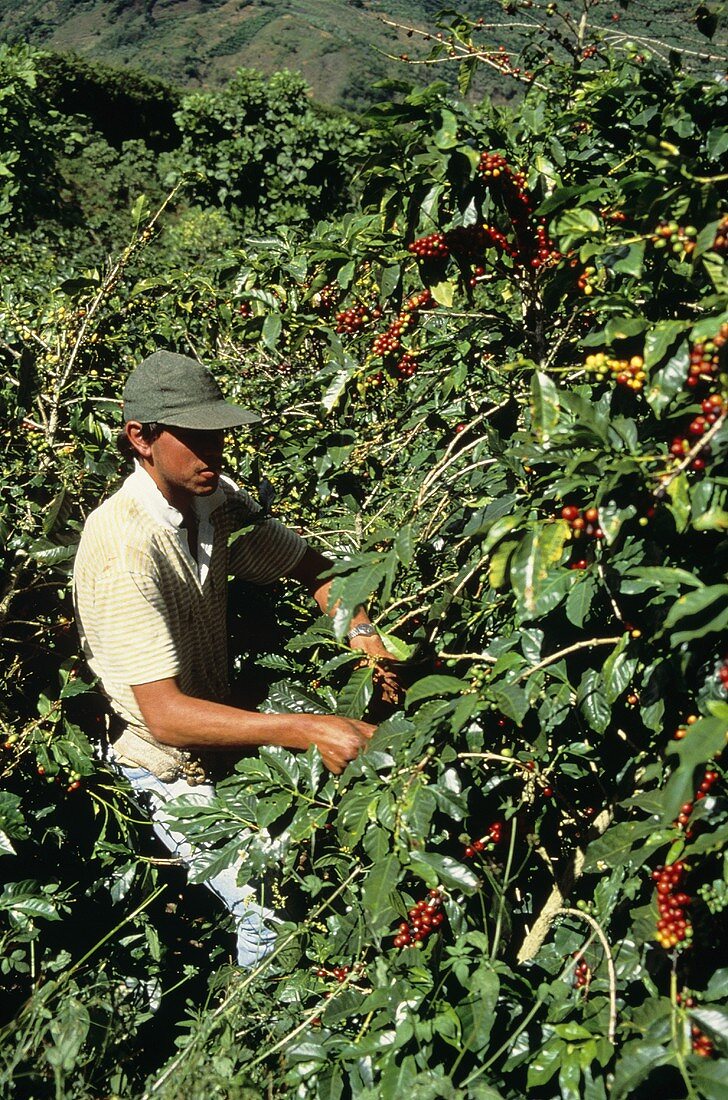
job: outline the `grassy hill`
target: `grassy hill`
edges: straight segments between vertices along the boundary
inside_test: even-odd
[[[258,69],[265,74],[286,68],[301,72],[319,101],[355,109],[378,98],[371,85],[386,77],[427,82],[436,76],[455,79],[452,66],[410,66],[398,59],[403,52],[413,59],[426,57],[429,43],[385,23],[384,18],[433,31],[442,0],[111,0],[0,0],[0,41],[22,40],[56,50],[77,52],[86,57],[118,65],[129,65],[182,86],[221,86],[240,66]],[[695,24],[700,0],[632,0],[624,6],[612,0],[592,6],[591,20],[612,35],[640,35],[694,51],[687,57],[697,61],[713,47]],[[533,21],[536,13],[518,3],[466,0],[455,7],[485,21],[511,48],[518,33],[511,25]],[[514,82],[495,76],[474,91],[489,90],[501,99],[518,93]],[[561,12],[579,13],[583,4],[572,0],[558,5]]]

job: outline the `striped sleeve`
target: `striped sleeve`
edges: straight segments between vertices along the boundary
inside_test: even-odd
[[[239,536],[230,547],[229,570],[234,575],[255,584],[267,585],[284,576],[289,575],[302,558],[307,548],[307,543],[301,536],[275,519],[269,518]]]
[[[96,654],[102,667],[113,671],[113,678],[118,684],[137,685],[176,676],[180,671],[179,654],[169,626],[163,595],[154,577],[130,571],[114,571],[97,578],[95,588],[95,633],[100,651]]]

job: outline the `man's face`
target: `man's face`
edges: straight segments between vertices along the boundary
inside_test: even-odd
[[[149,444],[152,476],[165,497],[179,508],[180,499],[184,497],[203,496],[211,494],[217,487],[221,471],[225,434],[224,430],[194,430],[175,427],[163,427],[155,440]]]

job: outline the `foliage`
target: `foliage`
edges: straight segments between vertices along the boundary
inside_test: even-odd
[[[418,1097],[641,1097],[649,1090],[710,1100],[725,1094],[727,1006],[719,927],[726,895],[724,747],[728,725],[725,432],[727,303],[722,165],[726,88],[636,51],[603,51],[538,67],[519,111],[463,107],[438,84],[372,109],[358,177],[360,203],[304,236],[291,229],[252,236],[183,270],[176,263],[212,210],[175,214],[182,190],[152,220],[137,207],[138,231],[115,265],[57,285],[18,282],[6,292],[3,394],[9,494],[4,497],[6,790],[1,803],[8,878],[4,959],[13,999],[3,1049],[8,1094],[60,1095],[391,1096],[405,1088]],[[268,711],[326,710],[381,721],[370,748],[338,778],[325,774],[318,756],[268,748],[239,762],[210,808],[178,807],[180,829],[210,845],[210,875],[240,854],[286,919],[274,955],[254,973],[237,974],[219,966],[225,931],[179,915],[192,945],[177,947],[162,911],[172,885],[123,786],[92,754],[103,707],[80,671],[69,619],[67,572],[82,518],[118,477],[113,448],[120,370],[157,345],[197,350],[216,364],[228,391],[266,412],[264,426],[230,442],[231,469],[252,484],[262,468],[278,489],[277,511],[333,555],[338,616],[313,621],[296,592],[277,591],[277,622],[258,593],[254,634],[233,616],[239,674],[266,678]],[[360,667],[341,640],[351,608],[372,592],[374,614],[409,686],[404,710],[387,716],[375,699],[372,667]],[[208,115],[192,97],[194,149],[213,180],[221,146]],[[171,993],[211,972],[210,1002],[192,987],[186,1018]],[[145,1025],[166,1019],[150,1064]],[[467,46],[473,26],[458,20],[454,41]],[[235,589],[233,608],[253,598]]]

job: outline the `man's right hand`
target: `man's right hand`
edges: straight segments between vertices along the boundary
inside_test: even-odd
[[[327,768],[338,775],[366,745],[375,729],[374,725],[338,715],[290,714],[266,714],[188,696],[181,691],[175,678],[170,678],[132,687],[141,713],[153,737],[161,743],[180,749],[200,752],[245,750],[265,745],[277,745],[305,751],[311,744],[317,747]]]
[[[376,727],[364,722],[340,716],[301,715],[301,719],[305,719],[304,735],[308,740],[308,744],[313,744],[318,748],[325,766],[333,773],[338,774],[365,748]]]

